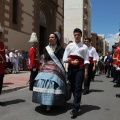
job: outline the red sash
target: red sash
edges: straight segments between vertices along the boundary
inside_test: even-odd
[[[89,57],[90,64],[91,64],[95,63],[93,61],[93,57]]]
[[[84,66],[84,59],[79,56],[74,55],[70,55],[69,58],[72,60],[70,61],[74,61],[76,58],[79,62],[79,65],[77,66]],[[71,67],[71,64],[70,65]]]
[[[0,41],[0,74],[4,74],[5,68],[5,60],[6,62],[5,57],[5,49],[3,48],[5,48],[3,43]]]

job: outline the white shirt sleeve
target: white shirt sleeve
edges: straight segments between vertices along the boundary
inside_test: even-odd
[[[69,47],[67,46],[64,52],[63,57],[63,62],[67,62],[68,61],[69,51]]]
[[[84,53],[83,58],[84,56],[84,64],[89,64],[90,63],[89,60],[89,53],[88,48],[87,48]]]
[[[11,51],[9,54],[10,62],[14,62],[14,55]]]
[[[97,60],[96,49],[94,47],[93,54],[93,61],[96,61]]]
[[[9,55],[9,57],[13,57],[12,52],[10,52]]]

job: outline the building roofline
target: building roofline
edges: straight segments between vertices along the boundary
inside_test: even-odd
[[[92,34],[96,34],[98,33],[92,32],[90,33]]]
[[[92,5],[90,1],[91,0],[88,0],[89,3],[92,8]]]

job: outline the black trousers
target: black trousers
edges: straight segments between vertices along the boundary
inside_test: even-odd
[[[35,70],[37,71],[33,71],[33,69],[31,69],[30,72],[31,72],[30,76],[30,80],[29,89],[31,91],[33,91],[33,88],[35,80],[34,80],[38,73],[38,69]]]
[[[84,90],[89,90],[90,86],[91,79],[92,79],[94,74],[92,68],[93,70],[93,64],[89,64],[88,71],[88,79],[86,80],[84,80]]]
[[[94,80],[96,72],[96,68],[92,73],[91,79]]]
[[[108,71],[108,65],[106,63],[104,67],[106,68],[104,68],[105,70],[105,75]]]
[[[116,84],[119,85],[120,85],[120,71],[117,71],[117,75],[118,77],[116,81]]]
[[[108,77],[112,76],[111,73],[111,67],[112,69],[111,65],[108,65],[107,68],[107,76],[110,76]]]
[[[2,92],[3,82],[4,74],[0,74],[0,95]]]
[[[73,103],[73,109],[75,110],[79,110],[80,109],[80,105],[82,94],[82,87],[84,76],[84,70],[85,70],[84,66],[80,67],[68,67],[68,80],[69,80],[71,85],[71,89],[73,93],[74,98]]]
[[[113,81],[117,81],[118,79],[118,72],[114,66],[112,69],[113,77]]]

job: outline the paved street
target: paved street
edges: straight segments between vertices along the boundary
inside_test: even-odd
[[[28,86],[27,82],[28,83],[30,75],[30,71],[21,71],[17,74],[5,74],[3,85],[3,88],[2,93],[10,92],[16,90],[27,87]]]
[[[25,89],[22,89],[12,92],[5,93],[0,96],[0,101],[4,101],[5,102],[5,106],[0,106],[0,120],[70,120],[71,118],[70,112],[72,107],[72,102],[73,98],[65,105],[61,107],[56,107],[52,108],[50,113],[46,113],[44,110],[44,107],[40,107],[38,104],[32,103],[32,92],[29,91],[28,88],[23,88]],[[78,120],[119,120],[120,118],[120,98],[116,98],[115,95],[116,93],[120,93],[120,88],[113,88],[114,83],[110,82],[113,79],[111,78],[106,78],[105,75],[100,75],[102,76],[96,76],[95,81],[91,83],[91,92],[87,95],[82,96],[81,109],[80,113],[79,111],[79,116],[75,119]]]

